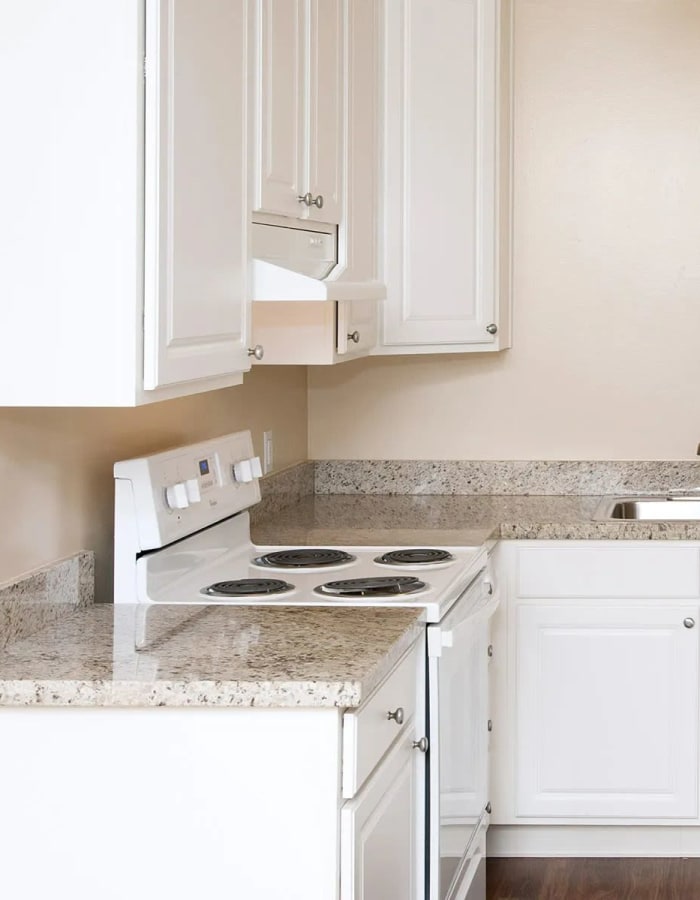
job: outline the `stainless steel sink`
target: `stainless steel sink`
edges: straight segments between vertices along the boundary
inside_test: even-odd
[[[700,496],[696,493],[691,495],[685,494],[648,497],[606,498],[601,504],[595,516],[599,519],[651,520],[660,521],[700,521]]]

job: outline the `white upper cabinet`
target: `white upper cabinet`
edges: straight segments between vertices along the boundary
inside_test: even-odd
[[[0,267],[0,358],[3,372],[0,405],[127,406],[237,384],[249,365],[247,353],[248,164],[247,98],[248,20],[246,0],[151,0],[112,4],[72,0],[69,11],[50,0],[35,0],[30,4],[6,4],[0,16],[0,95],[6,128],[0,151],[0,244],[4,261]]]
[[[257,108],[258,173],[255,209],[264,212],[338,225],[342,214],[343,169],[344,17],[342,0],[257,0],[258,87]]]
[[[510,262],[510,116],[511,0],[405,0],[385,3],[384,168],[385,211],[383,257],[387,295],[379,353],[421,353],[496,350],[509,346]]]
[[[145,236],[145,387],[149,389],[175,383],[219,376],[248,368],[245,298],[248,248],[246,146],[247,32],[246,3],[226,0],[151,0],[146,21],[146,105]]]

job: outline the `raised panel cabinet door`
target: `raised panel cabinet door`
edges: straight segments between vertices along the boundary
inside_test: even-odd
[[[418,900],[423,886],[419,879],[416,858],[419,849],[416,840],[416,818],[423,814],[422,801],[417,792],[417,757],[424,755],[412,747],[412,737],[401,739],[357,796],[344,804],[341,810],[341,900]]]
[[[569,602],[565,605],[521,604],[517,609],[515,693],[516,697],[516,817],[566,817],[654,819],[693,818],[698,814],[698,610],[680,605],[657,606],[585,605]]]
[[[344,129],[344,0],[309,0],[309,61],[307,161],[308,169],[308,182],[302,193],[310,192],[314,201],[308,208],[308,218],[334,224],[340,223],[342,210]]]
[[[148,0],[146,10],[145,297],[144,385],[145,389],[248,370],[247,350],[248,166],[247,142],[248,24],[246,0]]]
[[[383,15],[383,0],[345,0],[345,49],[346,107],[345,112],[344,227],[339,249],[339,264],[345,267],[344,279],[356,282],[377,282],[379,277],[380,223],[382,209],[380,187],[380,123],[381,83],[381,50]]]
[[[307,0],[257,0],[257,81],[259,94],[257,98],[257,154],[258,174],[254,207],[261,211],[297,217],[304,215],[307,209],[298,199],[307,192],[305,171],[306,109],[305,101]]]
[[[427,348],[451,350],[490,349],[499,340],[497,324],[499,221],[499,104],[501,19],[509,5],[498,0],[408,0],[385,3],[385,161],[384,278],[387,288],[380,353],[432,352]]]

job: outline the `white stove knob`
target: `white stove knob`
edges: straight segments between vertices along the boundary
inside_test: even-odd
[[[257,478],[263,477],[261,462],[259,457],[250,457],[252,458],[241,460],[233,465],[234,478],[237,482],[244,483],[250,482]]]
[[[247,483],[253,481],[254,477],[251,464],[251,460],[245,459],[235,463],[233,468],[235,481],[241,483]]]
[[[165,491],[166,503],[170,509],[183,509],[189,507],[189,500],[187,495],[186,484],[182,482],[168,486]]]
[[[187,498],[190,504],[201,502],[201,494],[198,478],[187,479],[185,483],[185,487]]]

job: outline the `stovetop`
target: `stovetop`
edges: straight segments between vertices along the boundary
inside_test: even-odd
[[[425,607],[428,621],[437,621],[457,598],[485,558],[484,551],[474,547],[416,548],[376,547],[261,547],[250,543],[248,513],[243,513],[190,537],[140,558],[137,563],[137,586],[140,602],[196,605],[218,603],[245,605],[330,606],[346,605]],[[398,551],[398,565],[386,558],[394,551]]]

